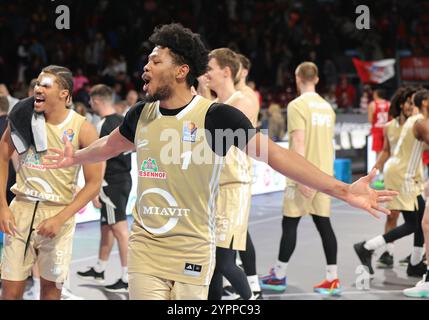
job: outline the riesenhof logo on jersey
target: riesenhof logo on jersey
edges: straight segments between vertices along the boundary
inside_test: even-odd
[[[147,160],[144,160],[141,166],[141,170],[139,170],[139,177],[153,179],[158,179],[165,180],[167,177],[167,173],[159,170],[159,166],[157,164],[156,160],[152,158],[148,158]]]
[[[41,162],[40,155],[36,153],[33,149],[29,149],[25,157],[22,161],[22,165],[27,168],[42,171],[46,171],[45,167],[41,164]]]

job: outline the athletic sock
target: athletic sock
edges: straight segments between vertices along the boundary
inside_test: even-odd
[[[286,277],[286,275],[288,263],[283,262],[279,261],[278,260],[274,268],[274,273],[276,277],[280,279]]]
[[[365,242],[364,247],[365,249],[370,250],[375,250],[382,246],[386,244],[385,240],[383,236],[378,236],[374,238]]]
[[[250,287],[252,292],[260,292],[261,290],[259,282],[259,278],[258,275],[253,275],[255,276],[249,276],[247,277],[248,281]]]
[[[128,267],[122,267],[122,278],[121,278],[123,282],[128,283]]]
[[[423,247],[413,247],[413,249],[411,255],[410,261],[411,265],[415,266],[416,265],[420,263],[422,259],[422,256],[424,251]]]
[[[94,270],[98,273],[104,272],[106,268],[106,266],[108,262],[109,261],[104,261],[100,259],[98,259],[97,263],[94,268]]]
[[[337,265],[327,265],[326,268],[326,279],[330,282],[338,278],[337,269]]]

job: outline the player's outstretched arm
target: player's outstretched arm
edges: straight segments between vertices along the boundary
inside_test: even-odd
[[[43,163],[47,169],[56,169],[68,167],[81,164],[101,162],[117,156],[122,153],[133,150],[135,145],[119,133],[119,129],[115,129],[111,134],[102,138],[97,140],[88,147],[75,152],[71,144],[65,136],[64,141],[65,146],[63,150],[57,149],[49,149],[50,155],[45,156]]]
[[[391,200],[398,193],[393,191],[377,191],[370,188],[370,182],[375,176],[377,170],[373,170],[369,175],[362,178],[350,185],[337,180],[321,171],[297,153],[286,149],[279,146],[266,136],[258,133],[249,141],[247,148],[247,153],[252,157],[258,160],[267,162],[273,169],[290,178],[298,182],[342,200],[354,207],[366,210],[375,217],[379,218],[379,212],[389,214],[389,210],[381,206],[380,204]]]

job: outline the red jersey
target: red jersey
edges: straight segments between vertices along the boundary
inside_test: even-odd
[[[389,116],[388,114],[390,106],[390,102],[386,100],[380,100],[378,101],[374,101],[375,107],[373,115],[372,126],[372,128],[378,128],[382,130],[385,126],[386,124],[389,120]]]

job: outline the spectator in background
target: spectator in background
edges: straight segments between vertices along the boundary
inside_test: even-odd
[[[79,102],[76,102],[78,103],[74,104],[74,110],[79,114],[85,117],[86,117],[87,113],[87,109],[85,105],[83,103]]]
[[[362,97],[361,95],[359,107],[362,114],[363,113],[367,113],[368,111],[369,104],[371,103],[372,99],[372,95],[373,95],[371,87],[372,86],[366,85],[363,87]]]
[[[131,107],[135,105],[138,102],[139,96],[136,90],[130,90],[127,95],[126,100],[126,108],[123,112],[124,117],[125,115]]]
[[[113,90],[114,94],[113,95],[114,99],[114,103],[115,103],[119,102],[123,100],[123,97],[122,92],[124,88],[123,89],[123,84],[120,82],[115,82],[113,86]]]
[[[326,87],[329,88],[336,85],[337,83],[337,71],[336,67],[334,63],[331,59],[327,59],[324,64],[323,67],[323,73]]]
[[[268,111],[268,134],[270,138],[274,141],[281,141],[283,138],[285,134],[285,119],[282,114],[280,105],[276,103],[273,103],[269,106]]]
[[[89,83],[85,83],[82,88],[81,88],[74,94],[73,99],[76,102],[82,102],[87,106],[91,105],[89,104],[90,98],[89,93],[91,89],[91,87]]]
[[[356,94],[356,91],[354,87],[348,82],[347,75],[343,74],[340,79],[340,83],[337,85],[336,90],[336,99],[338,104],[338,108],[346,111],[352,109],[354,106]]]
[[[31,41],[31,45],[29,49],[30,55],[30,59],[36,57],[40,59],[43,65],[46,65],[47,63],[47,54],[44,46],[39,41],[37,38],[33,38]]]
[[[32,79],[29,85],[27,93],[27,96],[30,97],[34,96],[34,89],[36,85],[37,81],[37,79]]]
[[[335,95],[336,88],[335,84],[328,87],[328,92],[324,95],[324,99],[329,102],[329,103],[335,111],[336,110],[338,109],[338,106],[336,98],[336,93]]]
[[[17,99],[11,96],[7,87],[5,84],[0,84],[0,96],[4,96],[7,98],[9,105],[9,113],[15,105],[15,104],[19,102],[19,99]]]
[[[83,71],[82,68],[77,68],[75,75],[73,78],[74,92],[73,92],[74,94],[78,92],[85,84],[89,83],[89,79],[87,77],[83,75]]]
[[[17,49],[18,65],[18,77],[17,82],[20,83],[25,83],[26,79],[25,78],[25,70],[27,69],[29,60],[28,44],[28,40],[24,38],[20,43]]]
[[[129,109],[126,101],[120,101],[114,104],[114,108],[117,114],[125,116]]]

